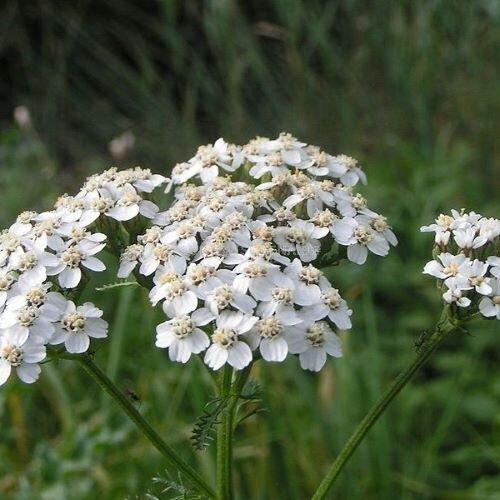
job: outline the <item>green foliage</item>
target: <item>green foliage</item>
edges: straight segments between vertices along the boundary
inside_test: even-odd
[[[318,377],[301,371],[295,358],[277,366],[257,366],[252,376],[260,379],[267,416],[251,415],[238,426],[235,454],[235,481],[240,498],[300,500],[312,493],[332,459],[378,395],[415,353],[415,341],[436,319],[440,306],[431,280],[420,272],[430,253],[432,236],[419,234],[418,226],[430,222],[439,211],[461,206],[498,217],[498,119],[500,108],[498,44],[500,10],[493,1],[458,2],[449,0],[406,2],[347,0],[332,2],[288,0],[257,2],[164,0],[147,9],[132,1],[118,0],[96,4],[84,2],[22,2],[12,0],[3,5],[0,52],[7,60],[2,73],[12,82],[11,103],[29,105],[37,133],[6,126],[0,134],[0,221],[4,227],[22,210],[48,208],[58,193],[75,190],[84,176],[109,164],[105,145],[126,129],[136,134],[136,146],[122,164],[138,163],[166,173],[174,162],[189,158],[197,145],[221,136],[241,142],[256,134],[276,135],[282,128],[326,149],[356,156],[366,168],[370,184],[363,190],[373,206],[387,215],[401,242],[386,260],[370,256],[368,266],[341,265],[329,268],[329,277],[347,296],[355,311],[353,331],[344,337],[345,357],[331,362]],[[375,427],[339,480],[336,498],[389,500],[438,499],[497,500],[500,489],[500,381],[498,341],[494,322],[477,322],[451,339]],[[40,383],[32,387],[12,383],[0,390],[0,497],[15,500],[74,498],[175,498],[186,493],[176,479],[166,476],[161,458],[73,364],[63,361],[46,365]],[[209,479],[214,477],[213,449],[197,452],[187,445],[191,431],[213,390],[211,378],[195,360],[184,366],[172,363],[154,344],[154,330],[162,315],[149,307],[143,291],[131,286],[107,286],[116,281],[116,266],[107,262],[109,270],[88,288],[111,324],[112,342],[99,344],[96,360],[119,386],[140,396],[141,410],[166,440]],[[26,35],[43,24],[43,38]],[[93,286],[106,288],[106,293],[94,294]]]

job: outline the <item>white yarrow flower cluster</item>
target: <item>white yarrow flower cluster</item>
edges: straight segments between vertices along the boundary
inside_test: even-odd
[[[440,215],[433,224],[421,228],[421,232],[435,232],[435,258],[425,265],[423,272],[439,279],[443,290],[443,300],[447,303],[463,309],[478,310],[484,317],[500,319],[500,259],[499,255],[500,233],[500,219],[488,218],[474,212],[469,213],[452,210],[451,215]]]
[[[283,132],[277,139],[256,138],[241,147],[218,140],[212,145],[201,146],[193,158],[173,168],[171,180],[138,167],[120,171],[114,168],[88,178],[77,196],[61,195],[52,210],[42,213],[24,212],[12,226],[0,235],[0,385],[6,381],[14,368],[21,380],[30,383],[37,379],[48,348],[78,354],[88,351],[91,339],[107,337],[107,323],[101,318],[102,312],[89,302],[78,306],[74,300],[87,282],[90,271],[101,272],[106,268],[99,254],[105,249],[120,257],[118,278],[126,278],[133,273],[137,281],[148,288],[152,305],[160,304],[167,318],[157,328],[156,346],[167,349],[171,360],[186,363],[193,355],[201,355],[208,366],[216,371],[227,363],[239,371],[259,356],[269,362],[281,362],[290,354],[297,354],[304,370],[320,371],[328,355],[338,357],[342,354],[338,331],[351,329],[351,308],[319,268],[339,262],[345,257],[358,264],[364,264],[369,252],[384,256],[397,241],[385,218],[369,209],[365,198],[353,189],[358,182],[366,183],[366,177],[354,159],[344,155],[332,156]],[[165,192],[173,191],[174,202],[161,209],[152,200],[152,192],[166,184]]]
[[[175,166],[167,190],[174,188],[174,201],[168,209],[157,213],[151,226],[125,249],[121,257],[119,277],[125,278],[132,273],[152,280],[150,298],[153,305],[160,304],[167,318],[157,329],[157,346],[168,349],[170,360],[186,363],[194,353],[201,355],[210,368],[217,370],[227,363],[236,369],[242,369],[258,356],[269,362],[281,362],[290,354],[298,354],[302,368],[317,371],[322,368],[328,355],[341,356],[341,345],[336,331],[351,329],[351,309],[319,268],[322,256],[331,250],[339,261],[345,254],[352,262],[363,264],[369,252],[384,256],[397,241],[384,217],[368,209],[365,198],[352,189],[359,181],[366,182],[366,177],[354,159],[343,155],[333,156],[284,133],[274,140],[259,137],[240,147],[219,139],[213,145],[201,146],[193,158]]]
[[[127,221],[139,215],[152,220],[160,209],[147,198],[154,189],[168,181],[163,176],[151,174],[149,170],[137,168],[122,171],[112,168],[99,175],[91,176],[76,196],[63,195],[57,201],[53,210],[41,213],[23,212],[12,226],[0,234],[0,385],[6,382],[14,369],[22,382],[31,383],[38,379],[40,371],[39,363],[45,359],[47,346],[63,344],[68,353],[82,353],[88,350],[91,338],[107,337],[107,324],[101,317],[103,313],[90,302],[79,306],[70,300],[71,294],[81,288],[89,271],[103,271],[106,265],[96,256],[107,246],[108,238],[102,231],[110,229],[112,221]]]

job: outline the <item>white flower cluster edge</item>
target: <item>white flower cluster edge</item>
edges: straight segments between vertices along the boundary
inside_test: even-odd
[[[423,272],[437,278],[441,285],[443,301],[461,309],[467,309],[473,313],[476,308],[483,317],[500,319],[500,259],[498,255],[500,230],[500,220],[493,218],[487,218],[478,213],[452,210],[451,215],[441,214],[432,225],[421,227],[421,232],[435,232],[435,258],[425,265]]]
[[[105,248],[116,254],[121,249],[119,278],[127,278],[131,273],[151,283],[150,296],[152,305],[161,304],[167,320],[157,327],[157,347],[168,348],[170,360],[186,363],[192,355],[204,352],[205,363],[215,371],[227,363],[240,370],[249,364],[257,351],[265,361],[282,361],[290,354],[298,354],[302,368],[320,371],[328,356],[342,356],[341,344],[336,332],[351,328],[351,309],[316,264],[326,253],[339,256],[343,247],[348,260],[363,265],[369,252],[384,256],[397,241],[385,218],[367,208],[366,199],[352,189],[359,181],[366,183],[365,175],[354,159],[344,155],[332,156],[285,133],[273,140],[259,137],[240,147],[220,140],[200,148],[192,159],[173,168],[171,180],[138,167],[120,171],[114,168],[88,178],[77,196],[61,195],[52,210],[43,213],[25,212],[0,236],[0,386],[15,369],[22,382],[31,383],[37,379],[48,346],[61,345],[70,353],[85,353],[89,348],[91,338],[106,338],[108,328],[100,310],[91,303],[74,303],[88,278],[88,271],[100,272],[106,268],[98,256]],[[166,186],[164,201],[173,194],[174,202],[163,211],[151,199],[160,186]]]

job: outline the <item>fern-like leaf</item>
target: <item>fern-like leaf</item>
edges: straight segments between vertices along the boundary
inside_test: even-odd
[[[210,400],[205,406],[202,415],[197,420],[194,426],[191,438],[191,442],[194,448],[199,451],[203,451],[207,449],[214,439],[215,428],[219,421],[219,417],[226,407],[228,402],[228,397],[221,398],[217,397]]]

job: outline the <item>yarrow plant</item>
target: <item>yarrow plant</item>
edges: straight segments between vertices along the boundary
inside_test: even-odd
[[[385,257],[398,242],[385,217],[368,208],[366,199],[357,191],[357,185],[366,183],[366,177],[355,159],[342,155],[333,156],[284,132],[274,140],[258,137],[241,147],[220,140],[200,148],[190,160],[173,167],[170,179],[139,167],[120,171],[114,168],[88,178],[76,196],[62,195],[51,210],[43,213],[25,212],[0,236],[0,385],[6,382],[14,370],[22,381],[30,384],[39,378],[40,364],[57,358],[77,360],[119,405],[197,493],[208,498],[232,498],[231,473],[231,445],[238,402],[256,360],[276,363],[296,354],[301,368],[315,372],[321,370],[329,357],[341,357],[342,347],[338,332],[351,329],[352,310],[323,270],[346,260],[361,266],[370,253]],[[105,250],[119,259],[118,278],[146,287],[152,307],[160,307],[164,318],[156,328],[156,347],[167,350],[170,361],[184,363],[198,357],[210,371],[219,371],[217,415],[204,415],[197,442],[209,433],[207,421],[217,428],[217,491],[169,447],[93,361],[90,351],[91,341],[107,337],[108,327],[101,310],[90,302],[80,303],[78,298],[94,272],[106,270],[100,255]],[[499,220],[455,212],[422,229],[436,232],[435,258],[423,270],[439,279],[446,307],[435,332],[426,340],[414,365],[406,372],[360,431],[351,439],[314,496],[322,498],[349,457],[381,412],[446,335],[479,311],[483,316],[500,318],[500,288],[498,246]]]

